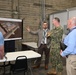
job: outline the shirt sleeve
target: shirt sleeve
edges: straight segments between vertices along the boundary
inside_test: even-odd
[[[68,35],[68,39],[67,37],[65,41],[64,39],[64,44],[68,43],[67,44],[67,48],[61,53],[61,57],[62,55],[63,57],[67,55],[72,54],[72,51],[73,53],[76,47],[76,31],[74,31]],[[66,40],[67,40],[67,41],[66,42]]]
[[[4,45],[4,38],[2,33],[0,31],[0,45]]]
[[[36,31],[31,31],[28,33],[34,34],[32,35],[37,35],[40,30],[40,29]]]

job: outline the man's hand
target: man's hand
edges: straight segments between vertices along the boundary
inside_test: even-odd
[[[60,56],[63,51],[62,50],[60,51]],[[66,58],[66,56],[64,58]],[[63,56],[62,56],[63,57]]]
[[[51,32],[47,32],[47,36],[48,38],[51,34]]]
[[[29,26],[26,28],[29,33],[30,31],[30,30]]]
[[[61,49],[60,54],[61,56],[62,51]]]

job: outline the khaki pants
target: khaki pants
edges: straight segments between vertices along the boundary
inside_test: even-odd
[[[67,75],[76,75],[76,55],[69,55],[67,59],[66,57],[66,65]]]

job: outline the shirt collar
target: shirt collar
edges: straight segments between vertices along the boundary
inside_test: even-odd
[[[49,29],[44,29],[42,30],[47,31]]]
[[[71,31],[76,28],[76,26],[75,26],[71,29],[69,30]]]

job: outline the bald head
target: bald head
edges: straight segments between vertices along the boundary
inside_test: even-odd
[[[68,23],[67,28],[70,29],[74,27],[75,25],[76,27],[76,17],[72,17],[74,18],[70,18],[68,21]]]
[[[76,17],[73,17],[71,20],[73,25],[74,24],[76,27]]]

